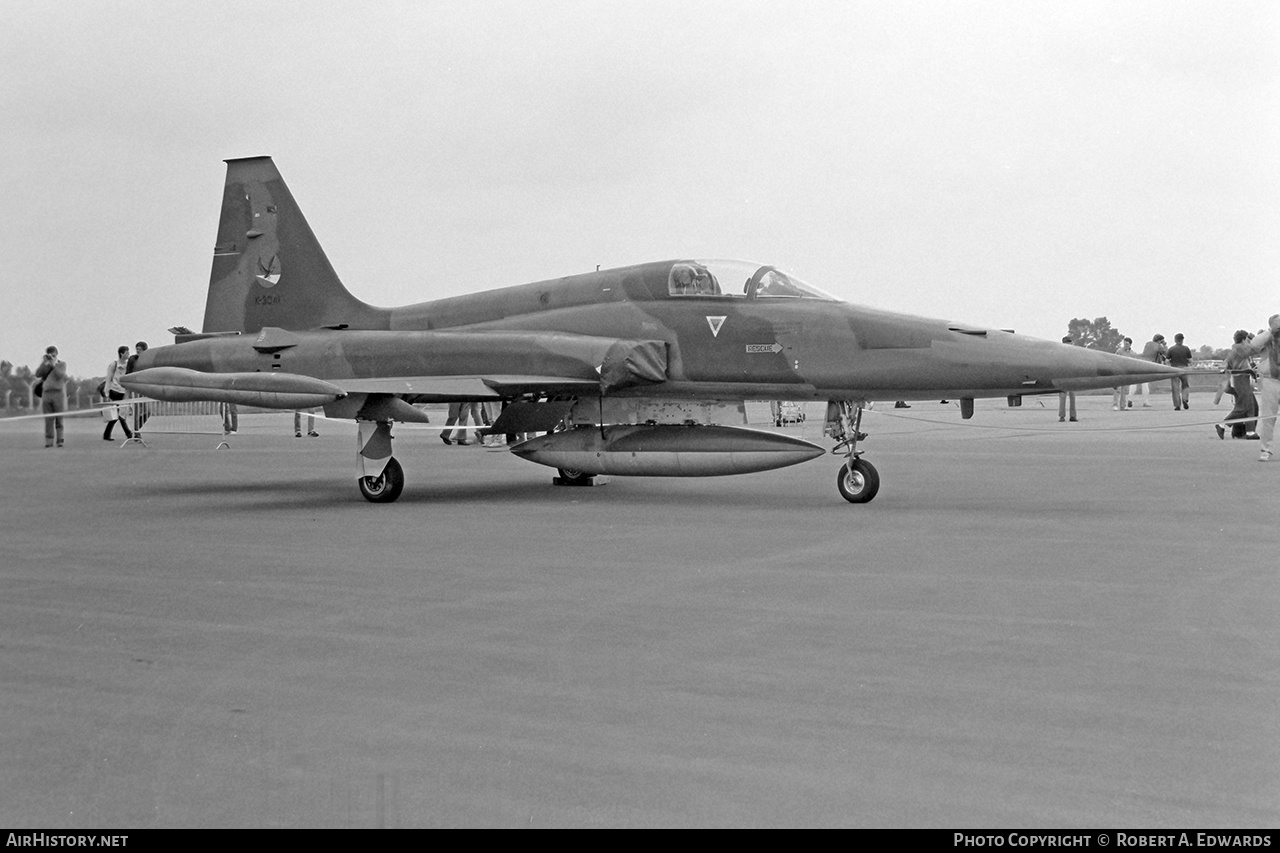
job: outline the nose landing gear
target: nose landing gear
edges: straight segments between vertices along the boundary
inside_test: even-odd
[[[837,479],[837,486],[840,493],[850,503],[866,503],[873,499],[879,489],[879,475],[874,465],[858,457],[841,466]]]
[[[842,497],[852,503],[867,503],[876,496],[880,483],[879,473],[871,463],[861,458],[863,452],[857,449],[858,441],[866,439],[868,435],[860,431],[860,424],[863,408],[862,402],[842,401],[831,401],[828,407],[828,419],[827,430],[837,443],[831,453],[845,455],[846,460],[837,477],[837,487]]]

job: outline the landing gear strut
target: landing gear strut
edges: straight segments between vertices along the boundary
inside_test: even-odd
[[[837,487],[843,498],[852,503],[865,503],[871,501],[878,492],[880,480],[877,470],[871,463],[860,458],[863,452],[857,449],[857,442],[868,437],[859,430],[863,407],[862,402],[832,401],[831,405],[837,407],[836,412],[829,412],[828,430],[837,443],[832,454],[845,454],[846,460],[837,477]]]

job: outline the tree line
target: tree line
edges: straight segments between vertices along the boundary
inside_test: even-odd
[[[1118,330],[1114,328],[1107,317],[1103,316],[1090,320],[1083,318],[1074,318],[1068,322],[1068,333],[1074,345],[1107,352],[1116,352],[1125,336]],[[1225,359],[1230,348],[1216,349],[1208,345],[1202,345],[1193,352],[1193,357],[1198,360]],[[1141,337],[1130,335],[1134,342],[1136,350],[1141,351],[1144,342],[1154,336],[1155,332]],[[1171,341],[1173,337],[1172,332],[1165,336]]]

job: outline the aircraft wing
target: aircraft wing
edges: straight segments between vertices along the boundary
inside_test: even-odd
[[[357,379],[332,379],[327,381],[349,394],[384,394],[416,397],[418,402],[449,402],[453,401],[495,399],[535,393],[548,394],[561,393],[584,394],[599,394],[601,389],[601,381],[567,376],[515,375],[477,375],[466,375],[378,377]]]
[[[255,343],[253,347],[273,352],[286,347],[293,350],[284,368],[322,378],[350,394],[385,394],[416,397],[420,402],[492,399],[531,393],[600,394],[664,382],[667,378],[667,344],[660,340],[641,340],[550,332],[493,330],[479,331],[344,331],[336,333],[299,333],[270,329],[262,333],[285,339]]]
[[[129,375],[126,385],[131,391],[163,400],[212,400],[278,408],[327,405],[348,397],[405,398],[418,403],[509,398],[528,394],[588,396],[666,382],[667,344],[660,340],[639,340],[549,332],[509,331],[458,331],[288,330],[265,327],[256,338],[207,336],[179,344],[154,365]]]

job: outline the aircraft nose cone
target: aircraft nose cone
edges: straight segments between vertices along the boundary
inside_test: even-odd
[[[1180,370],[1138,358],[1074,347],[1064,347],[1065,355],[1056,374],[1056,384],[1067,390],[1079,390],[1126,383],[1154,381],[1180,376]],[[1112,380],[1108,384],[1101,380]]]

